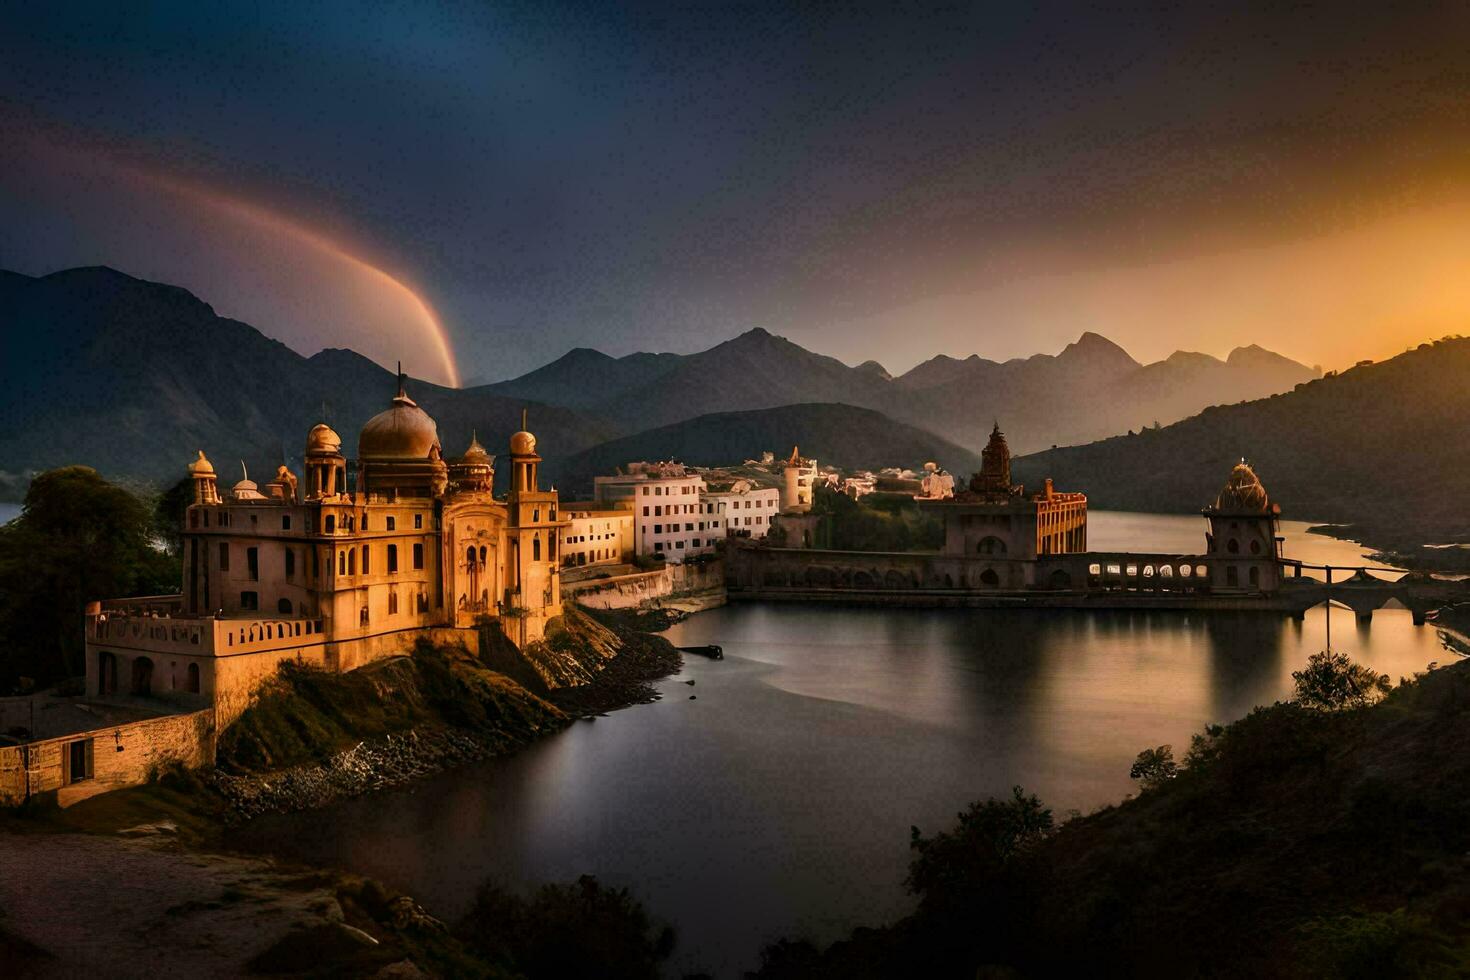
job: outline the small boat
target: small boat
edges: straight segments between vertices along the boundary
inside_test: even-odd
[[[675,648],[682,652],[694,654],[706,657],[713,660],[723,660],[723,652],[721,646],[710,644],[712,645],[692,646],[683,646]]]

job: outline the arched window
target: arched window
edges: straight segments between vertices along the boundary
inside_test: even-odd
[[[1250,567],[1248,577],[1250,585],[1259,587],[1260,581],[1259,567],[1255,566]]]
[[[533,537],[532,561],[541,561],[541,540],[540,540],[539,534]]]
[[[281,598],[278,602],[278,612],[282,614],[289,615],[293,613],[293,606],[291,601],[287,598]]]
[[[1251,554],[1255,555],[1260,553],[1260,542],[1254,539],[1250,541],[1250,550]]]
[[[346,558],[346,551],[339,551],[338,558],[338,575],[346,575],[347,571]]]
[[[1227,550],[1233,554],[1238,553],[1240,549],[1238,540],[1232,537],[1227,541]]]
[[[479,564],[482,568],[485,566],[487,558],[487,550],[485,546],[481,546],[479,549]]]
[[[153,671],[153,664],[150,658],[141,656],[133,658],[131,670],[131,693],[136,695],[147,696],[151,694],[151,682]]]
[[[356,566],[357,550],[354,548],[348,550],[348,575],[355,575],[357,571]]]
[[[467,569],[472,570],[476,567],[476,552],[474,546],[468,546],[466,552],[466,563]]]
[[[993,536],[989,536],[981,539],[977,546],[978,553],[987,555],[998,554],[1005,554],[1007,551],[1006,543],[1001,539]]]
[[[187,691],[190,693],[200,693],[200,671],[197,663],[189,663],[187,670]]]

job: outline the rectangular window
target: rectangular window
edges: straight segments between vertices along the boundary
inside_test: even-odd
[[[387,547],[387,571],[395,574],[398,570],[398,564],[397,545],[390,543]]]
[[[284,564],[285,574],[288,579],[294,577],[295,567],[295,554],[294,550],[287,548],[284,555]]]
[[[386,519],[386,530],[391,531],[396,530],[396,522],[395,517],[389,515]]]
[[[419,513],[414,514],[414,525],[415,529],[422,529],[423,525],[423,515]]]
[[[258,609],[258,594],[253,591],[243,591],[240,595],[240,606],[242,610],[253,611]]]
[[[420,570],[424,568],[424,546],[420,543],[413,544],[413,568]]]
[[[281,526],[282,530],[291,530],[291,515],[283,515],[281,519]]]
[[[227,572],[230,568],[230,556],[228,543],[221,543],[219,546],[219,569]]]
[[[370,573],[370,553],[368,545],[364,545],[362,549],[362,573],[365,575]]]
[[[252,581],[258,581],[259,577],[258,560],[258,548],[250,546],[247,550],[247,568],[248,578]]]
[[[642,509],[642,515],[646,517],[649,516],[650,507],[646,505],[644,505]]]
[[[655,524],[653,529],[655,534],[661,534],[663,531],[663,524]]]
[[[369,526],[369,516],[367,510],[362,512],[360,526],[363,531],[368,530]]]

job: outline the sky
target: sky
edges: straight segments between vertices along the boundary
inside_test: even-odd
[[[1149,361],[1183,348],[1218,355],[1253,342],[1326,369],[1390,355],[1427,339],[1465,331],[1470,283],[1470,6],[1194,4],[952,4],[933,7],[778,4],[73,4],[10,5],[0,21],[0,267],[34,275],[94,263],[180,286],[304,353],[345,346],[438,382],[467,383],[513,377],[580,345],[610,352],[702,350],[757,325],[852,364],[874,358],[896,374],[938,353],[1004,358],[1054,351],[1092,329]]]

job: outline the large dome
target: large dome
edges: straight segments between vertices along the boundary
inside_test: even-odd
[[[1220,492],[1215,502],[1215,510],[1236,513],[1262,513],[1268,510],[1269,504],[1268,496],[1258,477],[1247,463],[1243,460],[1234,467],[1226,484]]]
[[[364,459],[428,459],[440,446],[436,422],[400,389],[390,408],[373,417],[363,427],[359,436],[358,457]]]

